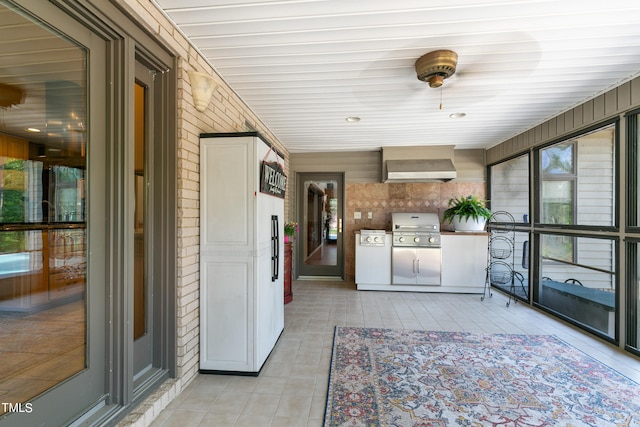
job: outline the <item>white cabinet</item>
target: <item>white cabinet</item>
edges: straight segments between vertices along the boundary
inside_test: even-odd
[[[467,288],[471,292],[476,292],[481,293],[483,290],[486,276],[488,235],[485,233],[467,233],[443,234],[441,242],[442,246],[442,261],[443,265],[442,278],[442,285],[447,287],[460,288]]]
[[[225,371],[258,374],[284,328],[283,253],[284,199],[260,192],[260,167],[263,159],[276,161],[276,153],[255,133],[201,135],[200,242],[200,370],[205,371]]]
[[[391,235],[387,233],[384,246],[368,246],[360,244],[361,235],[357,232],[356,236],[355,259],[355,279],[358,290],[364,290],[369,289],[371,285],[387,285],[391,283]]]
[[[392,259],[391,235],[387,233],[386,246],[370,247],[360,245],[360,233],[356,234],[355,280],[358,290],[401,291],[420,292],[457,293],[475,293],[479,294],[483,292],[486,273],[488,235],[484,233],[444,233],[441,237],[441,249],[435,249],[441,252],[441,257],[432,251],[435,256],[431,261],[427,262],[422,253],[418,254],[417,248],[407,248],[405,264],[407,268],[406,277],[394,278],[391,271]],[[414,269],[421,270],[429,265],[434,266],[438,265],[442,263],[440,275],[440,285],[434,283],[438,274],[435,270],[431,271],[432,277],[424,283],[419,283],[417,275]],[[400,248],[393,248],[394,257],[401,253]],[[420,259],[420,266],[415,265],[416,259]],[[394,262],[402,262],[402,258],[396,258]]]

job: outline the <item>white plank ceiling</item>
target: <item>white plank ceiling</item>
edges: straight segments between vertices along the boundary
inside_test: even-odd
[[[154,0],[291,152],[339,150],[374,150],[383,146],[453,144],[458,148],[486,148],[510,138],[639,74],[640,68],[640,0],[606,1],[585,0],[451,0],[444,2],[421,0]],[[414,63],[421,55],[437,49],[452,49],[460,55],[456,74],[447,80],[441,89],[433,89],[416,78]],[[352,115],[362,118],[357,124],[344,120]],[[450,119],[451,113],[466,113],[463,119]]]

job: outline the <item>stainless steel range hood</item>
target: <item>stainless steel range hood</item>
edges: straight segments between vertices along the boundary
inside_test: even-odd
[[[456,178],[457,174],[455,167],[451,159],[421,159],[389,160],[386,161],[386,177],[385,182],[389,183],[394,182],[420,182],[443,181],[448,181]]]
[[[387,183],[402,182],[439,182],[448,181],[457,178],[457,173],[453,162],[454,156],[454,145],[438,145],[436,146],[395,146],[382,148],[382,181]]]

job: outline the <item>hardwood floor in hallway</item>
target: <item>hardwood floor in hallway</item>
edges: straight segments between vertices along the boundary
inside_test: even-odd
[[[0,372],[0,402],[28,402],[36,396],[84,369],[86,364],[85,357],[85,306],[83,300],[77,299],[70,302],[38,311],[30,312],[0,311],[0,359],[3,368]],[[0,406],[0,415],[6,412],[5,406]]]
[[[497,292],[490,298],[480,301],[480,295],[358,291],[352,282],[294,281],[293,286],[293,301],[285,306],[285,329],[275,348],[258,377],[214,375],[200,375],[152,423],[152,427],[239,426],[257,427],[268,426],[322,427],[334,330],[336,325],[412,329],[498,333],[552,334],[640,383],[640,360],[605,342],[520,302],[506,307],[507,297]]]

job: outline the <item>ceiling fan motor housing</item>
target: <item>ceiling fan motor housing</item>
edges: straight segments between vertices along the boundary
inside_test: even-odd
[[[417,74],[417,78],[422,81],[429,83],[429,87],[436,88],[442,86],[445,79],[453,75],[456,70],[458,55],[454,52],[450,50],[436,50],[428,53],[422,56],[416,61],[415,66]]]

